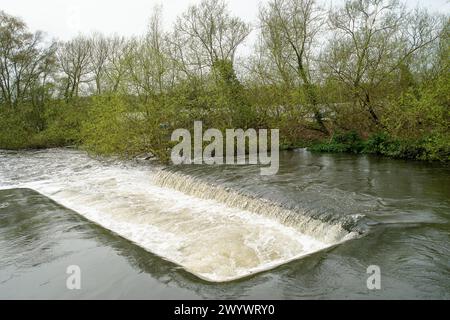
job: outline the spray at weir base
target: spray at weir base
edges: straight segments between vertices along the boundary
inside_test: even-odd
[[[226,163],[228,165],[268,165],[270,166],[261,168],[261,175],[274,175],[278,173],[279,167],[279,129],[271,129],[270,146],[270,150],[268,147],[268,129],[262,129],[257,130],[253,129],[226,129],[226,138],[225,158],[224,155],[224,138],[222,132],[217,129],[208,129],[203,134],[203,125],[201,121],[194,121],[194,134],[193,145],[190,131],[186,129],[177,129],[172,133],[171,140],[179,143],[172,148],[171,157],[173,165],[188,164],[195,164],[218,165]],[[248,140],[248,157],[246,157],[246,143]],[[210,142],[210,144],[203,148],[205,142]]]

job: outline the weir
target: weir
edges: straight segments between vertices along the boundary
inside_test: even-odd
[[[346,230],[339,223],[322,221],[263,199],[251,197],[218,185],[212,185],[192,176],[146,166],[136,166],[125,163],[106,163],[90,158],[84,152],[63,150],[50,150],[30,154],[26,157],[17,157],[13,155],[3,155],[4,170],[0,172],[0,188],[29,188],[35,190],[103,227],[131,241],[150,252],[176,264],[200,278],[212,282],[223,282],[235,280],[279,266],[355,238],[355,234]]]
[[[295,211],[285,208],[278,204],[265,199],[252,197],[227,188],[205,182],[200,179],[189,176],[178,172],[174,172],[166,170],[162,170],[155,175],[155,183],[162,187],[174,189],[199,198],[207,200],[215,200],[228,206],[262,215],[276,220],[284,225],[295,228],[302,233],[306,234],[327,243],[332,243],[356,236],[356,234],[345,230],[342,225],[327,223],[306,215],[304,212]]]

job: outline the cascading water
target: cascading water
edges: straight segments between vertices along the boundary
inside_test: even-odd
[[[354,238],[358,234],[345,230],[340,224],[321,221],[263,199],[253,197],[182,174],[145,166],[134,166],[121,163],[107,163],[90,158],[82,152],[58,149],[27,154],[23,157],[1,153],[0,188],[31,188],[75,211],[93,221],[167,260],[174,262],[202,279],[217,282],[230,281],[272,268]]]
[[[155,174],[155,180],[156,184],[166,188],[171,188],[192,196],[207,200],[215,200],[228,206],[257,214],[271,218],[286,226],[292,227],[302,233],[328,243],[335,243],[356,236],[356,233],[349,232],[343,228],[341,224],[332,224],[318,220],[308,216],[301,212],[290,210],[270,201],[266,199],[252,197],[235,191],[230,189],[210,184],[184,174],[162,170]]]

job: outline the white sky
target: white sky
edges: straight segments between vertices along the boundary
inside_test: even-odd
[[[49,37],[64,40],[70,39],[80,33],[90,33],[96,31],[106,34],[133,35],[139,35],[144,33],[150,16],[155,5],[162,3],[164,27],[169,30],[171,24],[175,21],[176,17],[191,4],[201,2],[198,0],[84,0],[0,0],[0,9],[11,15],[22,17],[32,31],[39,30],[46,32]],[[230,11],[248,22],[256,21],[259,4],[268,0],[227,0]],[[407,6],[412,7],[419,5],[435,12],[450,13],[450,0],[406,0]],[[320,0],[326,5],[342,3],[343,0]]]

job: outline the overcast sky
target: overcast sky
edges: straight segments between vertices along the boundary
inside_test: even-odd
[[[96,31],[106,34],[133,35],[139,35],[145,31],[148,20],[155,5],[162,3],[164,25],[167,30],[175,20],[177,16],[191,4],[201,2],[197,0],[92,0],[0,0],[0,9],[14,16],[20,16],[32,30],[41,30],[47,33],[49,37],[65,40],[69,39],[80,33],[89,33]],[[259,4],[268,0],[227,0],[229,7],[232,12],[248,22],[256,21]],[[450,14],[450,0],[405,0],[409,7],[421,6],[433,11]],[[329,5],[342,3],[343,0],[321,0],[322,3]]]

